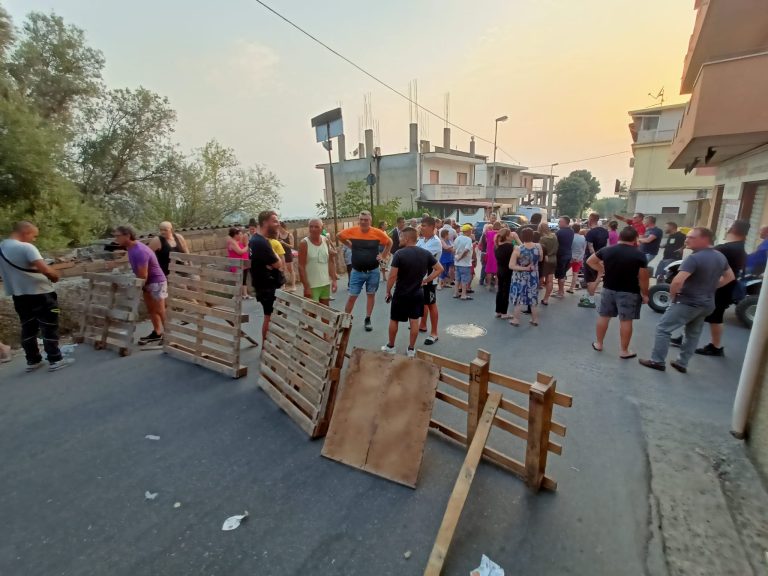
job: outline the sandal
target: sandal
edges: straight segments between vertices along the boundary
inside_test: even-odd
[[[440,339],[437,337],[430,336],[426,338],[424,342],[425,345],[433,345]]]
[[[519,322],[510,321],[509,323],[511,326],[518,327],[520,326]]]
[[[603,350],[602,348],[598,348],[595,342],[591,342],[593,343],[591,344],[593,349],[594,350],[598,352],[602,352]]]
[[[533,326],[537,326],[539,325],[538,322],[532,321],[528,322]]]

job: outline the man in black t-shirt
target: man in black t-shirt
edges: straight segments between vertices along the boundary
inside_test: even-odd
[[[415,228],[405,227],[400,235],[401,246],[393,258],[389,275],[387,281],[386,300],[391,303],[391,307],[388,344],[381,348],[385,353],[396,354],[395,342],[400,322],[410,322],[410,337],[407,357],[415,357],[415,344],[418,336],[419,320],[424,314],[424,286],[432,282],[443,271],[443,267],[429,251],[416,246],[418,234]],[[393,285],[395,289],[392,295]]]
[[[401,216],[396,219],[396,226],[390,231],[389,236],[392,241],[392,247],[390,252],[393,255],[399,250],[400,246],[400,242],[399,237],[401,232],[405,227],[405,218]]]
[[[587,225],[589,229],[585,236],[587,243],[587,249],[585,255],[584,280],[587,284],[587,294],[580,299],[578,306],[588,308],[596,308],[595,297],[596,290],[599,280],[598,272],[588,265],[589,257],[607,246],[609,234],[607,229],[599,224],[600,215],[597,213],[590,213]]]
[[[674,261],[683,259],[683,253],[685,246],[685,234],[679,231],[677,223],[673,222],[667,222],[665,226],[665,231],[667,235],[667,240],[663,250],[662,259],[659,263],[656,269],[655,276],[658,278],[663,275],[667,265]]]
[[[661,229],[656,226],[656,218],[653,216],[647,216],[644,218],[645,232],[638,240],[641,252],[646,256],[648,264],[658,254],[663,233]]]
[[[621,230],[619,243],[615,246],[603,248],[588,259],[588,264],[604,275],[602,293],[596,329],[597,341],[592,344],[593,350],[602,351],[604,340],[611,318],[618,316],[620,321],[620,358],[625,359],[635,358],[636,354],[629,349],[633,328],[633,320],[639,320],[641,305],[648,302],[649,280],[646,258],[637,248],[638,233],[633,227],[629,226]]]
[[[257,300],[262,305],[264,313],[264,320],[262,326],[262,341],[265,340],[274,306],[276,289],[281,285],[283,262],[275,253],[267,237],[277,233],[279,226],[279,221],[276,211],[263,211],[258,216],[258,225],[249,241],[249,248],[251,264],[251,277]]]
[[[570,263],[572,259],[572,246],[575,233],[570,226],[571,221],[568,216],[562,216],[559,220],[558,224],[559,228],[555,234],[558,241],[557,262],[556,264],[555,275],[558,285],[558,292],[554,295],[558,298],[565,298],[565,280],[567,272],[570,267]]]

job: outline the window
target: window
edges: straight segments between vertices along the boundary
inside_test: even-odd
[[[467,185],[468,178],[468,174],[464,172],[457,172],[457,184],[460,185]]]
[[[653,131],[657,130],[659,121],[659,116],[647,116],[643,118],[642,131]]]
[[[437,170],[430,170],[429,177],[430,175],[429,182],[431,184],[439,184],[439,171]]]
[[[662,207],[661,212],[663,214],[675,214],[679,213],[679,209],[680,210],[678,206],[673,206],[675,207]]]

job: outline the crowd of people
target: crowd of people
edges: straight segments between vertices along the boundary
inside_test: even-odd
[[[658,323],[651,358],[638,360],[646,367],[664,371],[669,347],[680,347],[680,355],[670,366],[684,373],[693,354],[723,356],[723,314],[739,296],[739,277],[746,268],[764,269],[768,258],[768,226],[759,232],[763,241],[755,253],[747,255],[745,243],[750,224],[738,220],[729,228],[725,243],[715,246],[712,231],[698,226],[683,234],[674,222],[667,222],[663,233],[653,216],[634,214],[630,219],[618,215],[604,224],[594,212],[582,224],[562,215],[554,232],[537,212],[526,225],[514,229],[492,213],[482,230],[425,214],[419,219],[398,218],[390,231],[385,221],[374,227],[371,212],[360,212],[357,225],[340,230],[335,240],[318,217],[308,222],[308,234],[294,244],[293,237],[275,211],[263,211],[245,227],[233,226],[229,231],[226,248],[228,258],[246,260],[241,281],[241,298],[252,299],[251,290],[263,310],[262,338],[266,337],[278,289],[294,290],[298,279],[304,296],[328,307],[338,289],[338,260],[343,259],[348,289],[345,311],[353,314],[359,297],[365,289],[364,331],[373,331],[372,316],[380,283],[385,282],[385,301],[390,307],[388,338],[381,350],[394,354],[399,322],[409,323],[408,356],[413,356],[420,332],[426,334],[424,346],[439,342],[438,291],[449,290],[459,302],[472,301],[475,287],[495,291],[495,316],[518,328],[523,314],[530,315],[530,326],[540,326],[540,306],[549,306],[551,298],[562,299],[584,289],[577,306],[597,309],[595,352],[603,352],[610,319],[619,318],[619,357],[627,360],[638,356],[630,347],[634,321],[640,318],[642,304],[648,303],[651,272],[648,264],[658,255],[666,231],[666,240],[656,276],[672,261],[684,259],[670,288],[671,304]],[[51,371],[71,365],[72,360],[63,358],[58,343],[58,306],[54,286],[59,274],[45,263],[34,243],[39,231],[31,222],[20,222],[0,245],[0,269],[7,294],[11,295],[22,326],[22,342],[29,372],[44,365],[37,339],[40,334]],[[161,222],[158,233],[145,245],[130,226],[118,226],[113,233],[116,244],[126,251],[133,274],[144,280],[143,293],[153,332],[139,339],[139,345],[162,343],[166,321],[167,278],[172,271],[173,252],[190,252],[186,241],[169,222]],[[697,347],[704,323],[709,323],[711,340],[706,346]],[[0,342],[0,362],[10,359],[10,349]],[[601,285],[599,305],[596,296]]]

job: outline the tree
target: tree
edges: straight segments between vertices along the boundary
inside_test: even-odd
[[[66,25],[60,16],[31,12],[22,27],[20,37],[7,65],[9,73],[16,83],[20,92],[39,112],[47,120],[68,121],[73,106],[80,100],[97,96],[101,90],[101,72],[105,62],[101,51],[87,46],[83,30],[71,25]]]
[[[591,209],[604,217],[611,218],[613,214],[619,214],[625,212],[627,203],[626,199],[613,197],[606,198],[600,198],[592,203]]]
[[[371,211],[371,204],[370,189],[364,180],[349,182],[346,190],[341,196],[337,197],[337,210],[339,218],[354,217],[363,211]],[[382,204],[374,205],[372,215],[373,225],[377,226],[379,221],[385,220],[389,224],[393,224],[400,212],[400,198],[394,198]],[[333,206],[321,200],[315,205],[321,218],[333,218]]]
[[[574,176],[582,178],[589,186],[589,195],[582,208],[582,210],[590,206],[597,198],[601,190],[600,182],[592,175],[590,171],[583,169],[581,170],[572,171],[569,176]]]
[[[580,217],[586,203],[590,196],[590,188],[588,183],[581,177],[572,175],[558,181],[555,187],[555,191],[557,194],[557,203],[558,213],[562,215],[568,215],[572,217]]]

